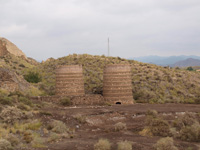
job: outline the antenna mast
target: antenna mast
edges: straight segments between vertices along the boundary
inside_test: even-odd
[[[108,38],[108,58],[110,55],[110,49],[109,40],[109,36]]]

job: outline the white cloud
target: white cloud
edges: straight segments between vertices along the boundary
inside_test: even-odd
[[[59,57],[73,53],[106,54],[107,46],[107,38],[110,37],[111,53],[114,56],[128,57],[146,55],[156,55],[190,54],[200,55],[200,45],[199,41],[200,37],[200,0],[194,0],[121,0],[58,0],[5,0],[7,1],[0,0],[0,35],[10,40],[20,47],[27,55],[37,59],[45,59],[49,57]]]

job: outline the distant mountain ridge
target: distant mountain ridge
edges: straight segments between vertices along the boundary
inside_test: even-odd
[[[196,66],[200,66],[200,60],[198,59],[188,58],[188,59],[181,61],[176,62],[175,64],[171,65],[171,67],[183,67]]]
[[[155,65],[166,66],[171,66],[180,61],[181,61],[191,58],[195,59],[199,59],[200,61],[200,56],[190,55],[192,56],[179,55],[181,56],[171,56],[167,57],[159,56],[152,56],[136,57],[130,58],[128,59],[132,59],[134,60],[146,63],[157,64]]]

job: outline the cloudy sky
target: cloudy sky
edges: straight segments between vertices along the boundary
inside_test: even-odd
[[[50,57],[58,58],[70,54],[76,53],[80,54],[85,53],[96,55],[107,55],[107,39],[110,38],[110,55],[123,57],[125,58],[141,56],[154,55],[168,56],[173,55],[200,55],[200,0],[0,0],[0,37],[5,37],[19,47],[27,56],[32,57],[38,60],[44,60]]]

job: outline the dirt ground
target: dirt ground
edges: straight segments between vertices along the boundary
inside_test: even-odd
[[[109,140],[112,144],[112,150],[117,150],[117,142],[126,140],[131,142],[133,146],[133,150],[153,150],[153,145],[162,137],[145,137],[138,134],[144,127],[145,113],[149,110],[157,110],[159,114],[164,117],[168,120],[173,119],[178,116],[186,112],[191,112],[200,113],[200,105],[188,104],[141,104],[125,105],[103,106],[72,106],[74,107],[53,106],[49,103],[46,103],[44,108],[40,111],[51,114],[52,115],[46,115],[38,116],[48,123],[48,120],[53,119],[60,120],[64,122],[70,129],[74,131],[74,134],[69,137],[71,138],[64,138],[59,141],[50,143],[45,150],[94,150],[94,144],[101,138],[105,138]],[[200,144],[198,143],[185,142],[177,140],[175,140],[175,145],[181,150],[189,150],[189,148],[193,150],[200,150]],[[127,130],[120,131],[116,132],[114,129],[114,125],[119,122],[126,123]],[[77,120],[77,115],[79,117]]]

